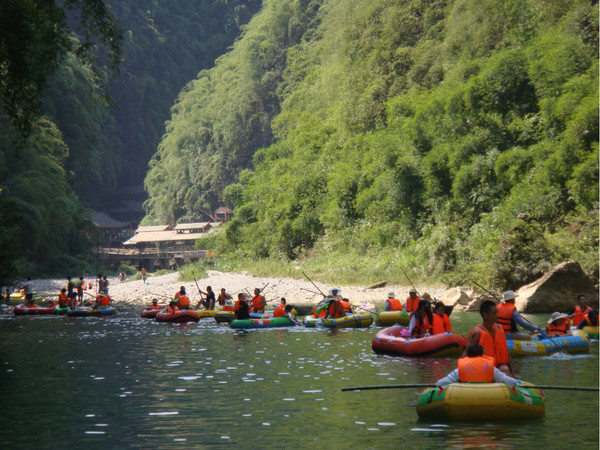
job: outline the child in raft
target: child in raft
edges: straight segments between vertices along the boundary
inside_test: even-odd
[[[483,355],[484,351],[482,345],[475,344],[467,347],[466,352],[466,356],[458,359],[458,368],[453,371],[445,377],[437,381],[437,386],[442,386],[454,383],[490,383],[494,382],[499,383],[503,383],[510,386],[519,386],[521,381],[507,375],[495,367],[494,358]]]

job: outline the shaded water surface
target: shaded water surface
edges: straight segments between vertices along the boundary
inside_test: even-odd
[[[234,331],[209,319],[188,326],[163,324],[125,314],[112,318],[0,317],[0,335],[4,341],[0,351],[0,403],[4,426],[0,428],[0,441],[4,447],[54,447],[63,445],[91,448],[140,447],[296,447],[421,448],[494,446],[498,448],[544,447],[549,449],[567,441],[572,448],[598,448],[598,393],[546,391],[546,416],[539,420],[497,423],[432,423],[419,420],[414,407],[417,391],[413,389],[340,392],[342,386],[433,382],[457,366],[454,358],[411,359],[377,355],[371,350],[371,341],[378,328],[337,330],[305,329]],[[598,343],[586,354],[567,359],[552,357],[532,357],[515,360],[521,378],[540,384],[598,386]],[[476,314],[461,313],[453,315],[455,330],[465,333],[479,320]],[[543,316],[531,318],[542,322]]]

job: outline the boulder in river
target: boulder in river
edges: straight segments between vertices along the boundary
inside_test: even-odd
[[[467,312],[479,312],[480,306],[484,301],[488,300],[493,301],[496,303],[498,303],[496,299],[493,297],[489,295],[485,294],[477,294],[473,296],[473,300],[467,305]]]
[[[449,289],[442,294],[438,300],[442,301],[445,305],[450,306],[457,307],[462,306],[466,306],[471,300],[467,293],[458,287],[454,287]]]
[[[576,304],[578,295],[583,294],[587,297],[587,305],[598,308],[598,291],[593,282],[585,273],[578,262],[572,261],[566,261],[556,266],[539,279],[522,287],[517,291],[516,306],[519,311],[531,313],[539,312],[550,313],[556,311],[567,312]]]

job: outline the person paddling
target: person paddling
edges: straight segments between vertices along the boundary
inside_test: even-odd
[[[473,328],[469,334],[468,339],[470,345],[478,344],[484,348],[484,355],[495,358],[495,366],[506,374],[514,376],[514,372],[507,346],[506,337],[503,328],[497,323],[498,311],[495,302],[488,300],[482,303],[480,307],[480,314],[483,320],[483,323]]]
[[[254,291],[254,296],[252,299],[252,305],[251,303],[253,313],[265,313],[266,301],[265,296],[261,295],[261,291],[259,288],[255,288]]]
[[[538,332],[541,330],[537,326],[529,322],[520,315],[515,305],[515,300],[517,296],[514,291],[510,290],[504,292],[500,304],[497,306],[498,316],[497,322],[503,329],[507,339],[512,339],[512,334],[518,332],[517,324],[531,332]]]
[[[196,309],[200,309],[199,308],[201,304],[207,310],[212,310],[215,308],[216,300],[215,294],[211,286],[207,286],[206,293],[198,289],[201,295],[205,295],[207,297],[203,300],[202,298],[196,305]]]
[[[577,306],[576,304],[569,314],[572,318],[572,326],[577,327],[582,320],[583,320],[584,316],[592,310],[592,308],[586,304],[586,296],[582,294],[577,296]]]
[[[481,345],[473,344],[466,347],[466,356],[459,358],[458,363],[458,368],[453,371],[445,377],[437,381],[437,386],[442,386],[454,383],[489,383],[494,382],[499,383],[503,383],[510,386],[519,386],[521,381],[507,375],[494,366],[494,357],[484,356],[484,350]]]

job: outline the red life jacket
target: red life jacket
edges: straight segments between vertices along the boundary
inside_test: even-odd
[[[342,317],[343,313],[343,308],[339,300],[335,300],[330,302],[327,309],[328,313],[328,318],[337,318]]]
[[[480,333],[479,342],[477,343],[484,348],[484,354],[495,358],[496,367],[509,363],[509,357],[505,334],[501,326],[497,324],[494,324],[495,330],[494,338],[482,324],[478,325],[469,333],[469,340],[472,333],[477,329]]]
[[[490,383],[494,381],[494,359],[495,358],[483,355],[482,356],[472,357],[463,357],[458,359],[458,367],[459,381],[462,383],[472,382],[477,383]]]
[[[444,323],[443,319],[438,315],[434,314],[433,315],[433,319],[432,330],[431,335],[441,334],[445,332]]]
[[[576,305],[574,309],[574,315],[572,318],[572,323],[573,327],[575,327],[584,319],[584,315],[593,309],[587,305],[584,311],[580,306],[581,305]]]
[[[416,323],[415,327],[413,331],[413,336],[423,336],[427,334],[433,334],[433,328],[429,321],[429,320],[426,314],[420,322],[416,317]],[[410,320],[412,320],[412,317],[416,315],[416,312],[412,312],[410,316]]]
[[[235,310],[235,306],[233,305],[229,305],[225,304],[223,307],[223,311],[233,311]]]
[[[421,299],[418,296],[413,299],[409,296],[406,301],[406,311],[409,312],[413,312],[417,310],[418,308],[418,304]]]
[[[547,332],[550,333],[557,335],[565,335],[569,330],[569,320],[567,319],[560,319],[560,320],[553,322],[549,323],[547,328]],[[558,324],[555,322],[559,322]]]
[[[263,296],[259,294],[259,295],[256,296],[252,298],[252,308],[253,312],[264,312],[264,302],[265,300]]]
[[[511,333],[512,328],[513,314],[517,307],[513,304],[508,302],[504,302],[497,306],[498,316],[497,322],[503,329],[505,333]]]
[[[283,305],[281,303],[273,312],[273,317],[281,317],[285,316],[285,309]]]
[[[402,303],[397,299],[391,297],[387,299],[387,302],[389,302],[389,307],[390,305],[389,311],[402,311],[403,309]]]
[[[68,298],[67,294],[64,294],[60,293],[58,297],[60,307],[66,307],[68,302]]]
[[[451,323],[447,314],[443,313],[445,314],[442,316],[441,316],[443,321],[444,327],[445,332],[447,332],[451,333],[452,331]]]
[[[110,297],[108,296],[102,296],[100,299],[100,304],[103,306],[108,306],[110,303]]]

